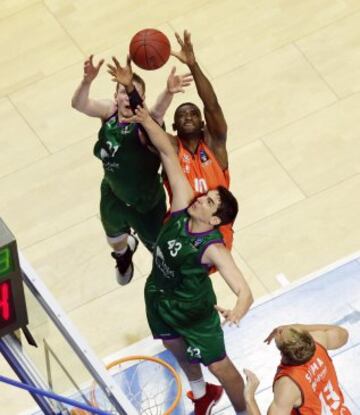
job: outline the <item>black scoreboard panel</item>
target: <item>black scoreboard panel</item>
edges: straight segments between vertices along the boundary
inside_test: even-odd
[[[19,262],[16,240],[0,217],[0,337],[13,332],[19,328],[25,326],[28,322],[22,277],[22,273]]]

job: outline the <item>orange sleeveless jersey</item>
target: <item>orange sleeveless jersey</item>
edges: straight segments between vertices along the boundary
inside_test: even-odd
[[[178,145],[178,155],[181,166],[185,174],[195,193],[196,197],[204,193],[221,185],[228,189],[230,181],[228,170],[223,170],[219,164],[214,154],[202,139],[199,144],[195,153],[193,154],[183,146],[181,140],[177,139]],[[225,244],[228,249],[231,249],[233,240],[233,235],[232,224],[228,224],[220,227],[219,229],[223,235]],[[169,184],[165,180],[165,184],[169,194],[170,201],[172,197]]]
[[[350,411],[344,404],[344,399],[339,386],[334,366],[330,357],[327,352],[320,344],[316,343],[316,350],[314,355],[310,361],[302,365],[296,366],[279,365],[275,376],[274,383],[282,376],[287,376],[295,382],[301,391],[303,402],[299,408],[294,409],[290,414],[295,415],[351,415]]]

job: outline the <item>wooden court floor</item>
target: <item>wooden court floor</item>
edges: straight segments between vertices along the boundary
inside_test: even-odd
[[[19,247],[100,357],[104,357],[149,334],[144,312],[142,289],[151,264],[151,257],[142,246],[135,255],[136,274],[133,282],[127,287],[118,287],[113,276],[113,265],[98,216],[99,188],[101,166],[91,153],[100,122],[77,113],[70,106],[71,95],[82,78],[82,62],[92,52],[98,60],[116,55],[123,63],[131,36],[141,28],[152,27],[167,33],[175,49],[173,31],[191,30],[197,59],[214,85],[229,126],[228,143],[232,188],[239,200],[240,213],[235,225],[234,256],[249,282],[256,298],[272,292],[280,287],[282,273],[290,283],[360,249],[360,2],[356,0],[186,0],[180,2],[160,0],[1,0],[0,9],[0,214],[18,238]],[[152,72],[138,71],[147,81],[147,101],[150,105],[165,85],[167,75],[174,63],[179,73],[187,70],[172,58],[163,69]],[[6,415],[17,414],[33,404],[24,394],[0,385],[0,408],[7,408]],[[92,86],[93,97],[111,97],[115,88],[104,69]],[[219,304],[231,305],[235,298],[219,278],[214,278]],[[183,100],[199,102],[193,86],[183,94],[176,96],[166,118],[169,127],[175,107]],[[2,373],[12,375],[4,362],[0,366]]]

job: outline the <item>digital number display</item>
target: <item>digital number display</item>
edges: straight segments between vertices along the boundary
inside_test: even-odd
[[[5,335],[12,333],[19,328],[24,327],[28,324],[28,320],[23,283],[22,271],[20,265],[16,241],[14,236],[0,217],[0,338]]]
[[[5,247],[5,248],[0,249],[0,276],[2,276],[8,273],[13,271],[14,267],[10,249],[9,247]]]
[[[0,330],[8,326],[16,321],[15,305],[14,302],[12,288],[10,280],[5,280],[0,283]]]

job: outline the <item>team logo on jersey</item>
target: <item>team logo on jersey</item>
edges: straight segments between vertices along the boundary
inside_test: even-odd
[[[123,128],[120,129],[120,133],[123,135],[126,135],[131,133],[131,126],[129,125],[124,125]]]
[[[200,150],[200,154],[199,152],[201,162],[204,163],[206,163],[209,159],[209,158],[206,152],[204,151],[206,150]]]
[[[188,154],[184,154],[183,157],[183,161],[186,163],[190,163],[190,156]]]
[[[202,238],[199,238],[195,239],[192,243],[192,245],[196,248],[198,248],[201,244],[203,241],[203,239]]]
[[[191,170],[190,166],[187,164],[183,167],[183,171],[187,174],[189,174]]]
[[[107,159],[109,157],[109,153],[103,148],[101,148],[100,153],[100,157],[102,161],[103,159],[103,161]]]
[[[165,278],[170,279],[174,279],[175,275],[174,271],[170,269],[170,268],[166,263],[164,255],[159,246],[156,247],[155,259],[155,263],[157,267],[161,272]]]

